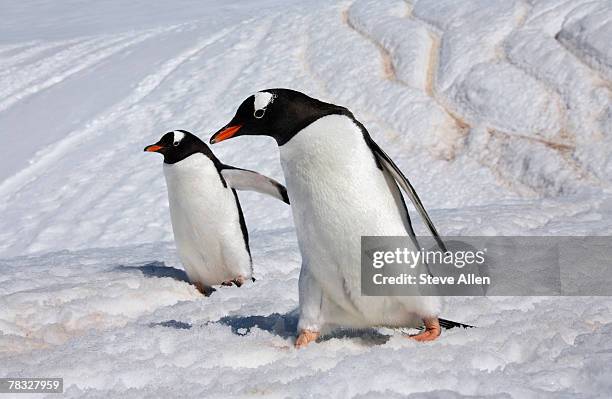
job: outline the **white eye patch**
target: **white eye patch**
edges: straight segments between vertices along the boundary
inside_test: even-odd
[[[182,132],[178,131],[173,131],[173,144],[174,146],[178,146],[182,140],[185,136],[186,135]]]
[[[254,116],[257,118],[261,118],[264,114],[267,107],[273,102],[276,95],[268,92],[259,92],[254,95]]]

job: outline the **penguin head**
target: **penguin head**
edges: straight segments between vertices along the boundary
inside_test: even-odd
[[[242,102],[235,115],[229,123],[214,134],[209,143],[214,144],[231,138],[243,135],[263,135],[273,137],[280,146],[286,143],[301,130],[316,120],[323,116],[331,114],[351,114],[347,109],[336,105],[325,103],[294,90],[277,88],[264,90],[250,96]]]
[[[175,130],[164,134],[158,142],[144,148],[144,152],[158,152],[164,156],[164,162],[168,164],[173,164],[182,160],[196,153],[202,153],[206,155],[214,161],[216,159],[207,145],[195,135],[185,130]]]

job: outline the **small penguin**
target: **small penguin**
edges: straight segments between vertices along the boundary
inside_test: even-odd
[[[362,328],[377,326],[406,327],[419,327],[424,324],[425,330],[412,337],[419,341],[435,340],[441,332],[438,316],[441,308],[441,298],[429,296],[397,296],[377,297],[361,295],[360,264],[360,236],[410,236],[416,250],[418,245],[399,186],[408,195],[443,251],[446,249],[424,207],[411,184],[391,159],[373,140],[366,129],[347,108],[317,100],[297,91],[286,89],[270,89],[261,91],[249,97],[241,104],[232,120],[211,138],[211,144],[242,135],[265,135],[274,138],[278,144],[302,258],[302,266],[299,279],[299,320],[296,347],[302,347],[317,339],[322,331],[335,326]]]
[[[167,186],[171,219],[178,254],[189,278],[201,293],[207,296],[214,291],[213,285],[230,285],[235,284],[239,287],[248,279],[252,279],[252,262],[249,245],[249,237],[236,190],[251,190],[266,194],[283,201],[289,203],[285,187],[274,180],[252,171],[225,165],[219,161],[206,144],[193,134],[184,130],[177,130],[164,134],[157,143],[145,147],[144,151],[161,153],[164,158],[163,168]]]

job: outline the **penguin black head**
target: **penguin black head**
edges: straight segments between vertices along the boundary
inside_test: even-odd
[[[321,117],[332,114],[352,115],[346,108],[317,100],[295,90],[277,88],[264,90],[248,97],[239,107],[234,117],[228,124],[213,135],[210,140],[211,145],[234,137],[244,135],[265,135],[274,138],[280,146],[286,143],[301,130]]]
[[[207,145],[196,136],[189,132],[184,130],[175,130],[164,134],[160,140],[156,143],[145,147],[144,151],[149,152],[156,152],[161,153],[164,157],[164,162],[168,164],[174,164],[196,153],[202,153],[209,157],[213,162],[217,163],[217,159]]]

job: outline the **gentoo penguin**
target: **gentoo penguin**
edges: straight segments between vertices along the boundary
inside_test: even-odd
[[[145,147],[144,151],[161,153],[165,159],[163,167],[168,193],[171,220],[178,254],[188,276],[201,293],[207,296],[213,291],[212,285],[230,285],[235,284],[239,287],[248,279],[252,279],[252,263],[246,226],[236,190],[251,190],[266,194],[283,201],[289,203],[285,187],[274,180],[252,171],[225,165],[219,161],[206,144],[193,134],[184,130],[176,130],[166,133],[157,143]]]
[[[265,135],[274,138],[278,145],[302,259],[302,266],[299,278],[299,320],[296,347],[302,347],[319,337],[320,333],[334,327],[363,328],[377,326],[414,327],[425,325],[424,331],[412,337],[419,341],[435,340],[441,332],[438,316],[441,308],[441,298],[429,296],[362,296],[360,289],[360,236],[415,236],[399,186],[408,195],[444,252],[445,247],[413,187],[392,160],[373,140],[366,129],[347,108],[317,100],[297,91],[286,89],[268,89],[250,96],[241,104],[232,120],[210,139],[212,144],[241,135]]]

